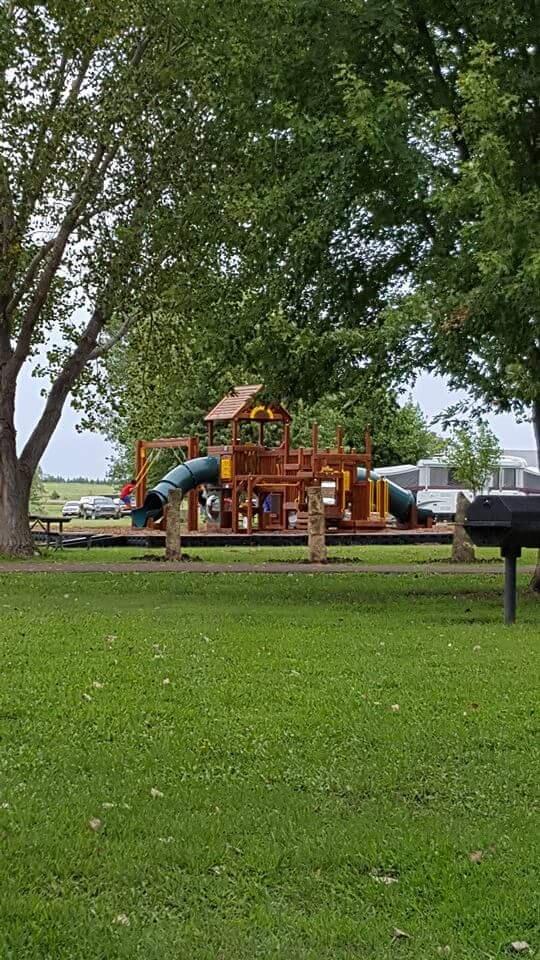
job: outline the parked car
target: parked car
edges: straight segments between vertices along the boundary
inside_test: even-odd
[[[121,515],[121,510],[112,497],[100,496],[90,496],[88,497],[82,497],[80,501],[80,508],[81,516],[86,519],[119,519]]]
[[[71,518],[75,517],[77,518],[81,516],[81,506],[80,501],[67,501],[62,508],[62,517],[67,518]]]

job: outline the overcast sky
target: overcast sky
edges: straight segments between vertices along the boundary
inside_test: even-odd
[[[77,434],[75,427],[79,416],[68,406],[43,459],[42,466],[44,472],[68,477],[81,475],[96,478],[103,478],[107,471],[107,461],[113,452],[111,446],[101,435],[89,433]],[[465,394],[451,393],[442,379],[427,375],[420,378],[412,394],[430,419]],[[16,420],[20,445],[35,422],[43,401],[40,395],[40,383],[28,376],[21,378],[18,396]],[[533,450],[535,446],[531,424],[517,424],[512,416],[500,415],[489,418],[491,425],[504,449]]]

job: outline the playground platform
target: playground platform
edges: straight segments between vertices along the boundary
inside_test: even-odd
[[[451,544],[453,528],[446,526],[410,529],[390,528],[366,531],[346,532],[328,532],[326,538],[327,546],[410,545]],[[101,548],[116,547],[163,548],[165,544],[165,534],[159,531],[143,530],[137,531],[126,527],[113,530],[109,528],[70,530],[57,538],[64,548],[75,547]],[[207,547],[291,547],[306,546],[308,542],[307,533],[291,531],[239,533],[201,532],[195,533],[185,533],[182,537],[182,544],[185,549]],[[41,542],[40,534],[35,535],[36,542]]]

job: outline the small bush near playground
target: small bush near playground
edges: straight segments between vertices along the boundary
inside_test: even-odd
[[[129,958],[344,960],[350,958],[478,958],[507,956],[511,942],[528,942],[531,956],[539,947],[536,870],[538,862],[538,606],[532,598],[522,600],[519,624],[512,631],[501,626],[499,577],[252,576],[78,575],[66,573],[1,577],[2,624],[0,830],[3,863],[0,878],[0,956],[19,960]]]

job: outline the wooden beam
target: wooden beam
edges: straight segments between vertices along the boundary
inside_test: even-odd
[[[319,433],[319,427],[318,423],[314,422],[312,426],[312,452],[314,457],[318,453]]]

